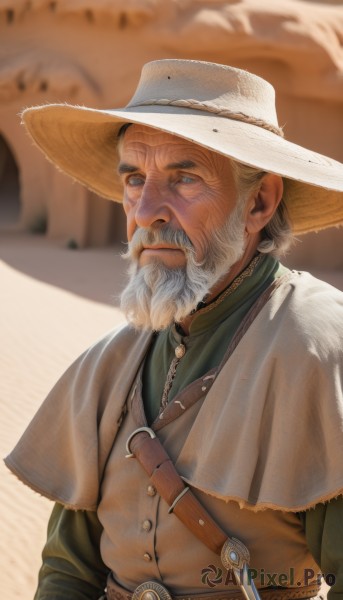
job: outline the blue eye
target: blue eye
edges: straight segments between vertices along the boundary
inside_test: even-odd
[[[196,178],[190,175],[181,175],[179,179],[181,183],[186,184],[190,184],[194,183]]]
[[[134,187],[142,185],[144,185],[144,179],[142,176],[138,175],[130,175],[126,180],[126,185]]]

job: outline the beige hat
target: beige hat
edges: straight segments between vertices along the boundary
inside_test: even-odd
[[[343,165],[329,158],[285,140],[277,122],[274,88],[266,81],[245,71],[223,65],[204,62],[168,59],[151,62],[144,66],[136,92],[127,106],[120,109],[100,110],[64,104],[52,104],[26,109],[21,117],[34,141],[52,162],[75,179],[105,198],[122,201],[122,187],[116,171],[117,163],[116,141],[119,130],[125,122],[140,123],[176,135],[248,165],[283,176],[285,186],[284,197],[295,233],[303,233],[343,223]]]

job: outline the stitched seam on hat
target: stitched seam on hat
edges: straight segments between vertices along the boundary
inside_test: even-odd
[[[222,107],[212,104],[191,99],[187,100],[152,99],[150,99],[137,103],[128,105],[128,108],[151,105],[174,106],[206,111],[223,117],[251,124],[261,127],[273,133],[282,137],[284,136],[282,129],[271,124],[261,119],[260,119],[243,114],[245,113],[231,111]]]

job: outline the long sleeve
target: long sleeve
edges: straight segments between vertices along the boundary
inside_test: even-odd
[[[52,512],[49,523],[47,541],[42,553],[43,563],[39,573],[39,584],[34,600],[66,600],[72,598],[76,600],[97,600],[103,593],[105,587],[108,570],[101,559],[99,546],[102,527],[95,512],[66,510],[63,506],[56,504]]]
[[[301,516],[305,529],[306,537],[309,548],[326,579],[328,585],[332,585],[328,594],[328,600],[343,600],[343,496],[324,504],[318,504],[315,508],[302,513]]]

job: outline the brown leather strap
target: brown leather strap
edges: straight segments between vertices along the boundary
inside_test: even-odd
[[[157,437],[151,438],[148,432],[150,428],[142,428],[148,431],[141,431],[129,438],[131,455],[137,459],[146,472],[159,494],[168,504],[177,517],[183,522],[186,527],[212,551],[220,555],[222,548],[228,537],[199,502],[189,488],[186,487],[161,443]],[[230,346],[230,353],[232,351],[277,287],[291,275],[288,273],[275,280],[261,295],[250,310],[235,335]],[[223,362],[227,359],[229,353],[226,353]]]
[[[221,529],[185,484],[177,472],[171,460],[157,437],[152,439],[146,431],[140,431],[131,439],[130,450],[146,472],[157,491],[172,509],[175,514],[191,532],[211,550],[220,555],[223,546],[228,537],[225,532]]]

